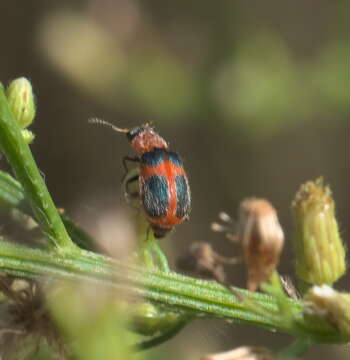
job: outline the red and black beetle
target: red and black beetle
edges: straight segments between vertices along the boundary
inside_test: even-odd
[[[191,205],[191,197],[189,183],[184,169],[182,160],[177,153],[169,150],[167,142],[158,134],[154,130],[148,123],[131,129],[122,129],[100,119],[90,119],[91,122],[98,123],[110,126],[114,131],[125,133],[132,146],[140,155],[136,157],[123,157],[123,163],[127,172],[128,170],[126,163],[129,161],[139,162],[140,172],[138,177],[139,185],[139,190],[142,202],[148,220],[156,238],[162,238],[178,224],[188,219]]]

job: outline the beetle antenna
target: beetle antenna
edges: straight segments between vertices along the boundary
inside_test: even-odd
[[[117,132],[126,133],[127,133],[131,130],[120,128],[102,119],[96,118],[91,118],[87,121],[91,124],[98,124],[103,125],[109,127],[113,130]]]

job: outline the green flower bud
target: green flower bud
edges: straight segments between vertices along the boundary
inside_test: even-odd
[[[131,324],[132,330],[140,334],[149,336],[153,335],[157,333],[162,333],[167,331],[172,328],[178,324],[183,322],[185,318],[184,316],[176,312],[168,311],[161,310],[149,303],[145,302],[144,303],[134,304],[131,314]]]
[[[26,143],[28,144],[32,143],[33,139],[34,141],[35,135],[29,130],[25,129],[21,131],[22,133],[22,135]]]
[[[157,331],[158,331],[158,327],[157,329],[159,314],[157,308],[153,305],[149,303],[145,302],[145,303],[138,304],[134,306],[133,314],[132,319],[132,326],[133,330],[141,334],[146,335],[151,335]]]
[[[324,320],[331,326],[339,330],[348,340],[350,336],[350,294],[338,292],[326,284],[321,286],[313,286],[308,292],[305,297],[306,306],[305,309],[305,314]]]
[[[301,186],[293,202],[292,207],[294,214],[296,230],[295,239],[296,263],[296,271],[298,276],[307,283],[319,285],[324,284],[331,284],[340,278],[344,273],[346,268],[345,259],[345,249],[340,236],[337,222],[335,216],[335,208],[330,189],[322,183],[324,179],[320,178],[315,181],[311,181]]]
[[[26,78],[22,77],[14,80],[11,82],[6,91],[8,102],[11,110],[20,127],[24,129],[30,125],[33,121],[35,116],[36,110],[35,104],[34,97],[31,84]]]

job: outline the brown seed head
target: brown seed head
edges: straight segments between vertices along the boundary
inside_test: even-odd
[[[304,298],[305,303],[304,312],[304,316],[310,316],[316,318],[322,319],[328,322],[328,324],[338,329],[338,330],[344,337],[348,339],[350,335],[350,295],[347,293],[338,292],[328,285],[324,284],[320,286],[314,286],[308,290]]]
[[[248,289],[254,291],[263,282],[269,279],[279,262],[280,254],[283,247],[284,239],[284,235],[280,224],[278,220],[276,211],[270,203],[264,199],[250,198],[242,201],[239,207],[238,237],[242,248],[244,261],[248,270]]]
[[[178,259],[177,263],[177,267],[181,270],[197,274],[197,275],[208,278],[212,278],[216,280],[222,284],[225,280],[225,275],[222,263],[221,257],[214,251],[209,243],[201,242],[193,243],[188,252]]]

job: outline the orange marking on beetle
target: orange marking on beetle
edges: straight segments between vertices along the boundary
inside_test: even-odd
[[[170,229],[171,228],[185,220],[185,218],[180,218],[176,216],[177,200],[176,182],[175,181],[176,176],[187,176],[183,168],[174,164],[170,161],[168,159],[164,159],[161,163],[155,166],[141,165],[141,175],[145,180],[152,176],[158,176],[162,175],[166,178],[168,187],[168,201],[169,201],[167,213],[164,217],[149,217],[149,221],[155,224],[157,224]],[[142,184],[140,183],[141,191],[142,189]]]

